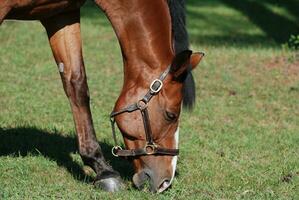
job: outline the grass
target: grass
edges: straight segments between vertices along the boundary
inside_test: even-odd
[[[64,94],[58,73],[50,51],[44,29],[38,22],[22,22],[6,21],[0,28],[0,184],[0,199],[299,199],[299,84],[298,80],[299,70],[298,53],[282,49],[280,45],[288,40],[289,35],[297,33],[299,20],[298,1],[266,0],[261,1],[253,0],[240,1],[222,0],[188,0],[188,26],[192,49],[206,52],[204,60],[194,72],[197,85],[197,104],[193,113],[183,113],[181,120],[181,129],[180,144],[181,153],[178,165],[178,174],[171,189],[160,195],[135,190],[131,184],[132,170],[129,163],[111,157],[109,150],[112,144],[108,116],[120,91],[122,80],[122,62],[117,40],[109,23],[101,12],[89,2],[82,10],[82,29],[85,59],[91,96],[91,104],[97,136],[110,163],[120,171],[128,186],[127,190],[116,194],[109,194],[94,188],[91,184],[93,175],[88,168],[83,166],[77,151],[73,122],[68,102]]]

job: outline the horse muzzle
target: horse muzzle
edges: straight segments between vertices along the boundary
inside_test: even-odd
[[[148,169],[144,169],[144,170],[134,174],[133,178],[133,182],[136,187],[140,190],[142,190],[148,182],[149,186],[149,190],[152,192],[156,193],[160,193],[164,191],[171,186],[171,177],[163,176],[161,177],[156,175],[152,170]]]

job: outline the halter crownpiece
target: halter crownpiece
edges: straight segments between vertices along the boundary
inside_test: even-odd
[[[179,149],[171,149],[160,147],[154,143],[153,139],[152,134],[148,112],[148,104],[152,97],[159,93],[163,86],[163,82],[166,77],[170,71],[170,66],[168,66],[166,70],[161,74],[159,78],[154,80],[150,85],[149,89],[145,96],[137,102],[126,107],[118,111],[113,111],[110,115],[110,120],[112,129],[112,133],[115,145],[112,149],[112,154],[117,157],[132,157],[136,156],[155,155],[166,155],[175,156],[179,154]],[[123,113],[132,112],[138,110],[140,110],[142,116],[146,138],[146,143],[143,148],[133,149],[123,149],[118,145],[116,136],[115,125],[115,121],[114,117]]]

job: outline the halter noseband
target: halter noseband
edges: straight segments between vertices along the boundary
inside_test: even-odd
[[[115,145],[112,149],[112,154],[117,157],[132,157],[136,156],[155,155],[166,155],[175,156],[179,154],[179,149],[171,149],[160,147],[154,143],[150,123],[147,106],[152,97],[159,93],[163,86],[163,81],[170,72],[170,66],[168,66],[166,70],[161,74],[159,78],[154,80],[151,84],[149,89],[145,96],[137,102],[126,107],[118,111],[113,111],[110,115],[110,120],[112,129],[112,133]],[[115,121],[114,117],[123,113],[137,111],[135,110],[140,110],[142,116],[146,138],[146,144],[143,148],[133,149],[123,149],[118,145],[116,136],[115,125]]]

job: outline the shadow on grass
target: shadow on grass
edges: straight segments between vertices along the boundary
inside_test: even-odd
[[[74,178],[80,181],[86,182],[90,182],[93,180],[92,177],[85,175],[82,169],[82,166],[73,160],[70,154],[77,152],[77,140],[73,137],[67,136],[63,136],[57,133],[52,133],[46,132],[42,130],[31,127],[21,127],[17,128],[7,129],[0,128],[0,156],[5,156],[9,155],[16,156],[41,155],[45,157],[55,161],[60,166],[64,167],[72,174]],[[104,143],[100,143],[101,147],[106,159],[113,167],[116,170],[120,173],[123,179],[128,180],[132,177],[133,173],[131,164],[125,160],[121,159],[114,158],[111,154],[111,150],[112,146],[108,144]]]
[[[81,9],[80,14],[81,18],[86,18],[89,20],[93,20],[98,23],[99,23],[100,26],[98,27],[94,27],[99,29],[102,27],[111,27],[111,25],[108,19],[103,11],[92,1],[88,0]]]
[[[291,34],[299,34],[299,24],[279,14],[275,13],[268,8],[262,3],[268,3],[272,4],[277,5],[276,2],[280,2],[280,4],[287,9],[290,13],[294,13],[296,8],[297,10],[296,16],[298,17],[298,12],[299,2],[289,1],[285,1],[283,2],[280,0],[275,1],[273,0],[253,1],[245,0],[222,0],[225,4],[241,12],[248,17],[251,21],[262,29],[268,36],[272,38],[278,43],[284,43],[289,39]]]
[[[204,1],[192,0],[188,0],[187,5],[192,8],[187,11],[190,30],[195,29],[195,33],[191,32],[191,41],[200,44],[215,45],[217,46],[233,44],[237,46],[250,46],[254,45],[265,46],[271,46],[287,42],[291,35],[299,34],[299,1],[292,0],[288,1],[278,0],[208,0]],[[227,16],[225,12],[223,14],[219,12],[219,7],[225,8],[226,7],[234,9],[250,20],[249,23],[245,21],[236,15]],[[274,11],[271,6],[282,8],[284,8],[288,15],[293,15],[293,20],[280,13]],[[253,34],[249,32],[254,29],[254,25],[258,27],[265,34]],[[207,33],[203,34],[201,32],[206,30],[212,29],[211,34]],[[200,11],[199,9],[203,9],[206,7],[204,15]],[[212,12],[214,8],[218,9],[217,13]],[[213,34],[213,30],[217,30],[217,35]],[[206,10],[211,9],[211,16]]]

